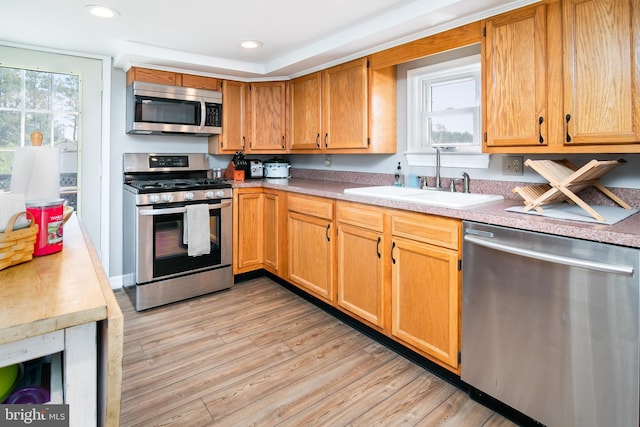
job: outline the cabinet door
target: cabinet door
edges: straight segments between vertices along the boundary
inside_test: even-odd
[[[217,91],[221,90],[221,80],[216,78],[186,74],[182,74],[182,86],[191,88],[202,89]]]
[[[247,136],[246,135],[247,125],[246,120],[247,116],[246,107],[246,99],[248,92],[248,84],[240,82],[225,80],[222,85],[223,99],[223,121],[222,132],[219,136],[218,142],[220,151],[233,152],[245,149]]]
[[[384,328],[384,276],[384,260],[388,258],[383,256],[384,241],[382,233],[351,226],[346,224],[338,224],[337,256],[337,269],[338,305],[365,320],[380,328]]]
[[[294,79],[290,83],[290,107],[291,115],[289,148],[292,150],[320,150],[322,137],[322,72],[318,72]]]
[[[344,149],[357,148],[366,149],[368,145],[368,128],[367,124],[368,114],[367,59],[364,58],[324,70],[323,75],[323,83],[324,87],[323,96],[323,110],[324,132],[322,144],[329,149]]]
[[[393,238],[392,243],[392,334],[401,340],[449,365],[454,368],[458,368],[459,334],[459,280],[457,251],[399,238]]]
[[[285,126],[286,120],[286,86],[285,82],[251,83],[251,136],[249,147],[251,151],[269,150],[272,151],[283,151],[286,147],[286,142],[285,138],[286,132]]]
[[[237,197],[237,230],[236,259],[234,264],[236,268],[236,273],[249,271],[255,269],[260,268],[263,261],[263,220],[264,216],[263,203],[263,194],[260,192],[251,192],[249,193],[240,193]]]
[[[264,246],[264,265],[266,269],[275,274],[278,273],[280,266],[280,258],[279,254],[281,234],[280,221],[280,199],[278,193],[263,193],[263,214]]]
[[[565,145],[590,144],[630,143],[640,142],[640,41],[640,0],[565,0],[563,6],[564,49],[565,53],[564,66]]]
[[[486,21],[486,35],[483,46],[483,67],[485,108],[483,108],[485,137],[486,147],[539,145],[544,146],[548,144],[546,66],[547,58],[546,35],[546,5],[541,5],[504,14]]]
[[[134,81],[138,81],[150,83],[169,85],[173,86],[177,85],[181,76],[179,73],[144,68],[132,67],[126,73],[127,86]]]
[[[288,275],[290,281],[300,286],[312,294],[326,301],[331,302],[335,301],[333,281],[333,232],[332,221],[296,212],[289,211],[288,216]]]

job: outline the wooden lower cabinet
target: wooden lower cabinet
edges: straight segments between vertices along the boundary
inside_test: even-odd
[[[279,274],[283,260],[282,252],[284,245],[283,241],[285,216],[283,209],[283,200],[286,200],[286,194],[279,191],[259,188],[235,189],[234,200],[234,248],[233,265],[234,275],[264,268],[274,274]]]
[[[287,212],[288,274],[287,279],[294,284],[302,288],[318,298],[330,303],[335,302],[334,271],[335,232],[333,222],[333,200],[309,196],[292,195],[290,194],[287,201],[288,213]]]
[[[392,239],[392,256],[394,261],[392,265],[392,335],[454,368],[458,367],[459,333],[459,324],[458,253],[452,250],[405,239]]]
[[[281,195],[278,191],[265,190],[263,194],[263,231],[264,235],[263,242],[263,256],[264,268],[274,274],[279,274],[283,257],[280,252],[284,246],[283,241],[283,234],[284,227],[282,223],[286,219],[283,213],[283,201],[286,197]]]
[[[234,231],[233,236],[234,240],[233,244],[234,248],[233,265],[234,274],[242,273],[254,270],[262,267],[264,256],[264,246],[265,236],[263,224],[264,212],[264,196],[261,188],[236,191],[234,195]]]
[[[460,313],[461,291],[460,253],[461,243],[461,224],[460,220],[418,214],[404,213],[391,217],[392,239],[391,243],[392,273],[391,281],[392,293],[392,309],[391,332],[393,336],[455,370],[459,368],[458,355],[460,347]]]
[[[337,304],[343,309],[376,327],[384,330],[386,308],[388,307],[385,275],[387,271],[389,259],[386,250],[386,238],[384,232],[384,210],[366,207],[356,204],[338,201],[337,206],[337,294]]]

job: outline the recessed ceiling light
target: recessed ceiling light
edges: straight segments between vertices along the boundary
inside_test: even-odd
[[[257,48],[262,46],[262,43],[258,41],[254,40],[243,40],[240,45],[244,48],[251,49]]]
[[[107,6],[99,5],[88,5],[84,7],[88,10],[88,12],[93,15],[97,17],[104,18],[111,18],[115,17],[120,16],[120,12],[115,9],[111,8]]]

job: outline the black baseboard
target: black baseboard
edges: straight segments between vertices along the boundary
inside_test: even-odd
[[[520,426],[527,427],[539,427],[544,426],[518,411],[462,381],[459,376],[455,374],[363,323],[323,301],[304,291],[281,278],[263,269],[234,276],[234,282],[239,283],[256,278],[265,276],[297,295],[318,307],[353,328],[435,375],[467,393],[469,397],[496,412]]]

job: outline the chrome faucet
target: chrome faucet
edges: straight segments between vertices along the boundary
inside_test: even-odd
[[[441,188],[441,177],[440,170],[441,166],[440,155],[440,147],[434,147],[436,151],[436,169],[435,182],[433,187],[428,186],[427,180],[427,176],[418,176],[419,182],[419,187],[423,189],[435,190],[446,191],[454,191],[449,188]]]
[[[462,175],[463,177],[463,192],[466,193],[470,193],[470,187],[469,189],[470,179],[469,174],[465,172],[464,171]]]

